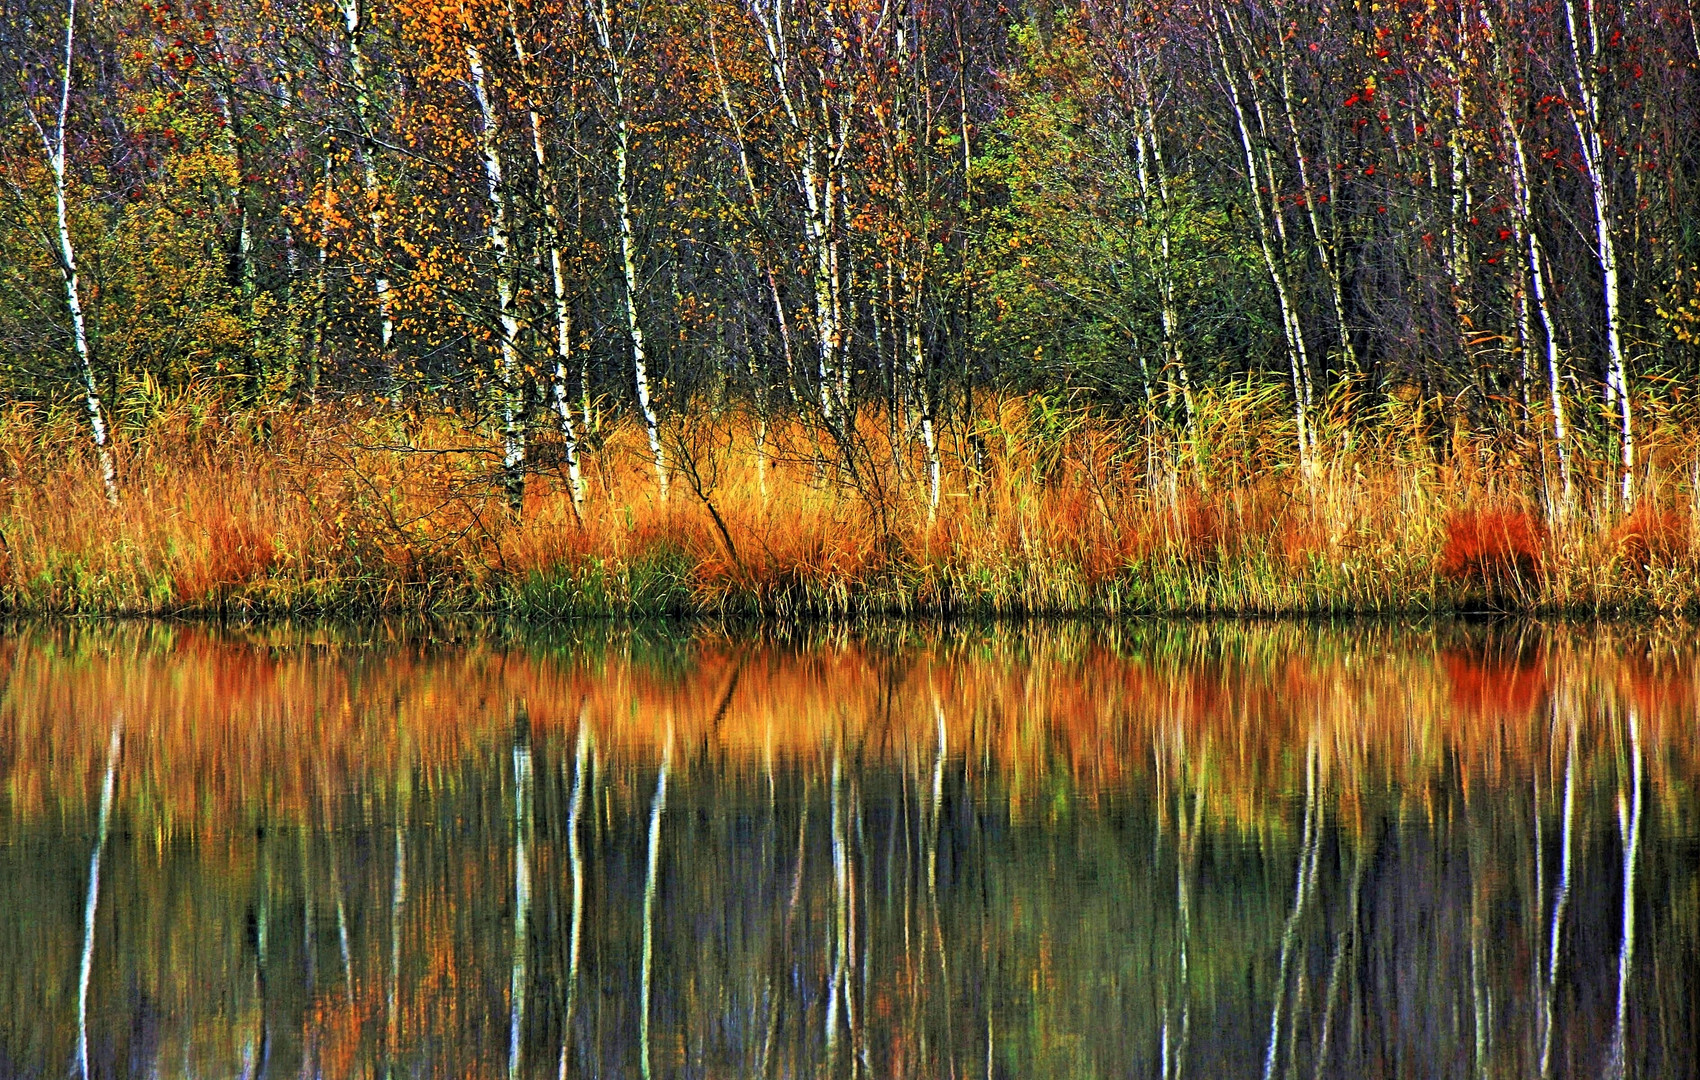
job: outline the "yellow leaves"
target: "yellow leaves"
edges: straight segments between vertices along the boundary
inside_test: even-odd
[[[1689,288],[1693,289],[1694,295],[1684,298],[1684,270],[1679,265],[1674,272],[1672,284],[1667,293],[1667,300],[1656,308],[1658,316],[1667,331],[1680,343],[1691,346],[1700,346],[1700,266],[1692,266],[1687,269],[1690,276]]]

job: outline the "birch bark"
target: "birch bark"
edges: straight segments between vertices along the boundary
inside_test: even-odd
[[[1562,506],[1567,512],[1572,500],[1572,484],[1557,328],[1547,290],[1547,263],[1532,210],[1530,174],[1523,134],[1514,106],[1510,45],[1502,36],[1506,27],[1495,22],[1485,1],[1477,9],[1494,47],[1494,98],[1502,133],[1509,151],[1513,231],[1527,263],[1531,293],[1541,322],[1545,347],[1545,364],[1556,454],[1561,474]],[[1525,341],[1533,336],[1525,332]]]
[[[647,363],[645,340],[637,307],[638,276],[630,193],[630,126],[627,111],[623,64],[623,48],[616,48],[609,0],[592,0],[589,9],[591,20],[605,63],[608,77],[610,104],[614,112],[614,139],[615,177],[614,202],[619,234],[625,320],[632,356],[636,395],[646,429],[661,501],[665,503],[668,493],[668,477],[664,450],[659,433],[659,418],[653,402]]]
[[[1338,354],[1348,373],[1356,373],[1356,359],[1347,319],[1343,284],[1332,244],[1322,225],[1318,194],[1313,185],[1308,152],[1301,134],[1294,102],[1295,95],[1291,82],[1292,64],[1288,62],[1283,41],[1281,47],[1280,63],[1282,104],[1291,153],[1297,168],[1304,208],[1318,262],[1327,285],[1335,316]]]
[[[102,400],[98,388],[80,286],[75,245],[70,231],[67,179],[67,122],[73,78],[76,0],[67,0],[65,12],[65,41],[55,121],[50,134],[30,105],[24,106],[41,143],[53,181],[55,206],[55,236],[59,266],[72,327],[74,348],[80,370],[93,439],[108,501],[115,507],[119,500],[119,489]]]
[[[555,360],[550,388],[552,402],[559,419],[568,473],[570,493],[575,508],[582,508],[584,493],[578,450],[578,439],[568,392],[568,366],[571,361],[571,338],[572,326],[563,263],[562,240],[565,230],[561,217],[558,191],[550,173],[541,117],[535,101],[535,84],[532,60],[520,32],[515,4],[510,0],[506,5],[509,35],[527,95],[527,112],[536,186],[542,200],[543,229],[548,262],[555,329]]]
[[[517,515],[523,508],[525,451],[523,415],[523,388],[518,337],[520,328],[515,308],[516,278],[507,210],[507,196],[499,145],[499,126],[480,49],[470,41],[466,47],[469,78],[478,109],[480,152],[484,166],[488,204],[487,237],[494,261],[499,324],[500,366],[498,374],[498,395],[503,424],[503,482],[511,510]]]
[[[1634,448],[1631,395],[1622,342],[1622,320],[1619,261],[1615,242],[1613,192],[1607,175],[1609,150],[1604,135],[1598,73],[1605,62],[1598,0],[1582,0],[1582,24],[1578,23],[1577,0],[1565,0],[1564,9],[1571,63],[1575,77],[1576,100],[1572,107],[1572,118],[1587,179],[1593,218],[1597,258],[1601,273],[1606,325],[1607,370],[1606,375],[1607,401],[1617,406],[1620,459],[1620,497],[1626,513],[1633,503]]]
[[[837,176],[842,163],[850,102],[847,78],[836,92],[826,68],[840,57],[842,48],[829,30],[823,58],[814,71],[815,88],[807,97],[795,91],[793,83],[799,63],[792,51],[784,0],[769,3],[747,0],[746,6],[762,37],[778,103],[780,118],[796,146],[795,179],[803,197],[804,249],[813,296],[818,399],[823,418],[831,426],[843,403],[835,401],[843,335],[838,275],[841,265],[837,212],[841,197]]]
[[[365,21],[362,0],[337,0],[343,19],[354,98],[363,194],[367,204],[367,217],[376,271],[374,277],[374,294],[380,316],[380,343],[386,362],[392,365],[387,377],[391,380],[390,394],[396,393],[396,375],[391,354],[394,331],[390,280],[387,275],[385,247],[385,207],[379,187],[376,162],[377,146],[372,131],[372,107],[368,63],[365,53]]]
[[[1274,176],[1264,177],[1258,163],[1257,145],[1246,110],[1238,77],[1233,69],[1228,46],[1217,9],[1211,8],[1211,25],[1218,61],[1245,159],[1248,192],[1254,208],[1260,252],[1277,295],[1295,399],[1294,412],[1297,431],[1298,459],[1302,470],[1309,473],[1312,468],[1308,397],[1305,374],[1308,364],[1304,339],[1293,297],[1277,249],[1270,209],[1265,205],[1265,191],[1274,194]],[[1236,32],[1230,23],[1227,34]]]

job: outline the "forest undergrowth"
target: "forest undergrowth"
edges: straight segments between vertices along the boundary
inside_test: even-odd
[[[382,612],[496,612],[531,618],[676,615],[797,618],[903,615],[1373,614],[1496,610],[1577,614],[1700,613],[1700,428],[1680,405],[1645,403],[1636,506],[1622,510],[1609,433],[1592,454],[1579,438],[1571,450],[1572,494],[1566,501],[1538,416],[1488,437],[1442,423],[1422,402],[1391,399],[1366,416],[1340,395],[1318,428],[1309,468],[1297,464],[1295,432],[1277,391],[1229,387],[1201,394],[1192,426],[1133,421],[1064,408],[1040,395],[981,400],[975,422],[943,425],[939,504],[931,508],[926,460],[900,418],[865,410],[853,429],[800,421],[758,423],[746,410],[700,408],[665,425],[670,491],[661,495],[642,425],[607,421],[582,445],[585,502],[575,509],[559,447],[534,434],[521,510],[515,514],[503,485],[500,439],[476,437],[463,416],[342,404],[254,411],[198,390],[158,399],[128,416],[114,442],[122,497],[112,506],[77,416],[15,406],[0,415],[0,607],[14,614],[227,615]]]

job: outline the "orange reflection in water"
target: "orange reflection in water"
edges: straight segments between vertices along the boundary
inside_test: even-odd
[[[331,799],[353,791],[378,801],[450,783],[459,764],[513,739],[516,712],[523,708],[537,737],[568,740],[586,723],[602,758],[628,766],[654,765],[671,737],[677,769],[755,776],[776,765],[824,768],[833,746],[848,747],[864,761],[923,768],[943,749],[972,776],[991,772],[1018,817],[1044,784],[1063,779],[1079,799],[1188,768],[1218,816],[1252,826],[1303,789],[1306,747],[1315,743],[1320,771],[1346,804],[1363,782],[1398,783],[1420,805],[1424,786],[1448,769],[1490,785],[1559,754],[1574,727],[1584,753],[1617,753],[1625,710],[1636,708],[1653,787],[1695,774],[1697,681],[1694,639],[1681,628],[1440,627],[1156,623],[817,633],[788,640],[600,625],[560,634],[470,636],[461,644],[409,633],[278,628],[252,632],[158,625],[23,627],[0,640],[0,751],[13,821],[55,811],[82,815],[97,797],[110,724],[123,726],[120,780],[127,806],[162,834],[224,829],[232,817],[319,821]]]
[[[599,625],[552,631],[36,625],[0,637],[0,855],[8,921],[0,920],[0,1050],[46,1072],[73,1046],[86,871],[113,723],[122,727],[115,816],[91,963],[96,1060],[147,1061],[172,1074],[222,1074],[319,1074],[553,1075],[570,1053],[574,1073],[628,1074],[645,1053],[663,1075],[833,1074],[836,1053],[863,1055],[871,1075],[983,1075],[995,1053],[1001,1075],[1143,1074],[1189,1038],[1199,1075],[1255,1075],[1271,1045],[1356,1075],[1428,1074],[1468,1059],[1480,1073],[1530,1075],[1549,1042],[1561,1059],[1594,1062],[1613,1039],[1651,1061],[1667,1031],[1617,1021],[1692,1010],[1696,878],[1683,852],[1694,832],[1697,648],[1684,628],[1149,623],[828,630],[784,636]],[[1632,927],[1619,916],[1635,864],[1642,878],[1639,968],[1617,974]],[[592,762],[581,820],[569,817],[580,732]],[[570,961],[574,887],[583,875],[583,969]],[[667,818],[652,812],[662,757],[671,761]],[[657,974],[650,1002],[639,991],[651,933]],[[1541,967],[1554,939],[1564,945],[1561,979]],[[1650,838],[1625,862],[1626,836],[1644,820]],[[653,1018],[652,1046],[636,1044],[642,1015]],[[569,1024],[565,986],[585,988]],[[537,770],[520,796],[521,760]]]

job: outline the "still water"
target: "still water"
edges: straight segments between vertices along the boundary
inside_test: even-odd
[[[1694,1076],[1700,1047],[1700,670],[1692,628],[1148,623],[1109,627],[880,628],[765,638],[705,628],[597,628],[531,633],[498,627],[220,630],[157,625],[21,626],[0,635],[0,1076],[297,1077],[925,1077]]]

